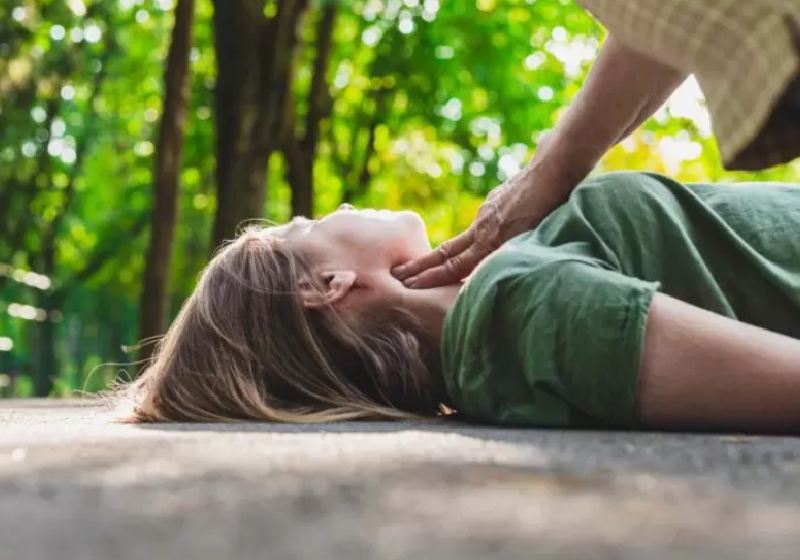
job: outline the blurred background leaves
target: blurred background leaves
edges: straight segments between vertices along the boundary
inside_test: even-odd
[[[283,222],[296,213],[323,215],[345,201],[364,206],[415,209],[425,217],[434,244],[468,227],[486,193],[523,167],[579,88],[605,34],[600,25],[570,0],[195,0],[182,151],[176,166],[178,195],[171,255],[164,274],[166,308],[157,318],[164,326],[177,311],[218,241],[233,235],[235,223],[248,216]],[[123,350],[140,337],[140,306],[153,207],[160,188],[154,177],[160,124],[164,116],[165,66],[177,14],[175,0],[5,0],[0,9],[0,396],[65,395],[104,388],[123,368],[99,364],[134,361],[137,353]],[[638,169],[667,173],[685,181],[760,180],[798,181],[798,163],[754,174],[723,171],[698,88],[691,78],[645,126],[610,152],[597,170]]]

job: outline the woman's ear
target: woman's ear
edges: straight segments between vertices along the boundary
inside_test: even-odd
[[[304,307],[309,308],[316,308],[332,304],[342,299],[354,287],[357,275],[354,271],[346,270],[339,270],[335,271],[326,271],[321,273],[324,287],[322,291],[315,288],[307,282],[300,282],[300,288]]]

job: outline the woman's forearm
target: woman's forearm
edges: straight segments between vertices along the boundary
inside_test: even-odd
[[[636,52],[609,36],[602,48],[590,72],[585,84],[553,131],[543,140],[530,164],[524,173],[533,190],[537,191],[538,203],[550,204],[553,208],[565,199],[576,185],[587,175],[605,153],[634,130],[658,109],[677,86],[686,78],[686,74]]]
[[[653,300],[648,317],[641,361],[638,394],[638,409],[641,422],[651,428],[686,429],[713,429],[755,431],[797,431],[800,427],[800,341],[713,313],[659,293]]]

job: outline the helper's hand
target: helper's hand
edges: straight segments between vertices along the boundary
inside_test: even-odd
[[[475,221],[468,230],[438,246],[435,250],[415,260],[407,262],[392,269],[392,274],[410,288],[430,288],[460,282],[487,256],[511,238],[534,227],[552,208],[537,208],[531,192],[530,175],[525,170],[492,190],[479,210]]]

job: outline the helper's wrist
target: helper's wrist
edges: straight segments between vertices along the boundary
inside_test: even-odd
[[[593,163],[583,162],[576,152],[571,152],[567,149],[559,149],[555,143],[558,139],[548,139],[537,151],[529,164],[522,172],[521,182],[530,197],[542,204],[554,207],[562,203],[567,199],[574,188],[583,180],[593,167]]]

